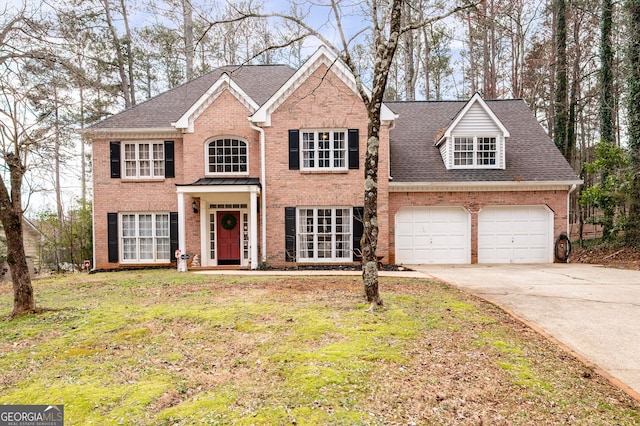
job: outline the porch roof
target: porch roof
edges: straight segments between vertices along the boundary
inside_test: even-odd
[[[261,186],[259,178],[238,177],[236,178],[201,178],[194,182],[189,184],[176,184],[176,186],[223,186],[232,185],[255,185],[259,187]]]

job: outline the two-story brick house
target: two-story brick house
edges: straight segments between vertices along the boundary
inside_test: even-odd
[[[367,114],[349,70],[322,47],[299,69],[270,65],[221,68],[98,123],[85,132],[92,140],[94,164],[94,266],[100,268],[170,264],[176,250],[200,257],[202,267],[233,265],[256,269],[261,262],[279,266],[292,263],[351,263],[360,245],[367,125]],[[388,263],[552,262],[554,238],[567,229],[568,193],[580,182],[522,100],[485,101],[477,95],[467,102],[392,102],[383,106],[379,161],[379,253]]]

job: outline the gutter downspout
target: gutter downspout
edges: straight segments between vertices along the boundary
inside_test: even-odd
[[[250,127],[260,133],[261,166],[261,226],[262,248],[262,263],[266,262],[266,246],[267,242],[266,233],[266,157],[265,134],[264,129],[250,121]]]

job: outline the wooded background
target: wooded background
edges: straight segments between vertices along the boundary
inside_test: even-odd
[[[369,32],[392,2],[377,1],[277,2],[174,0],[62,0],[52,3],[29,1],[9,4],[0,9],[0,156],[4,161],[2,186],[7,196],[0,202],[47,223],[48,237],[57,257],[64,257],[62,236],[88,232],[84,224],[78,232],[62,225],[89,220],[91,157],[80,132],[91,124],[223,65],[282,64],[299,67],[324,40],[308,36],[317,33],[336,46],[347,46],[365,86],[372,87],[376,32]],[[436,0],[408,0],[402,2],[402,25],[415,28],[401,35],[386,84],[385,99],[408,100],[468,99],[478,91],[485,99],[523,98],[585,184],[575,192],[571,201],[571,220],[579,237],[583,224],[590,224],[607,239],[625,235],[628,242],[638,243],[640,188],[639,172],[640,109],[639,30],[640,0],[611,1],[563,0],[484,0],[477,3],[455,4],[464,10],[448,15],[455,3]],[[43,205],[30,203],[38,193],[51,194]],[[71,256],[69,261],[76,262],[87,256],[86,252]],[[20,182],[21,197],[16,197],[11,188]],[[23,181],[17,181],[11,171],[22,173]]]

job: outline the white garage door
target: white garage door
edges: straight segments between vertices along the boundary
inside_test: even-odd
[[[545,206],[490,206],[482,209],[478,216],[478,263],[548,263],[552,262],[553,213]]]
[[[470,263],[470,215],[463,207],[407,207],[399,210],[395,218],[395,244],[396,262],[400,264],[451,264]]]

